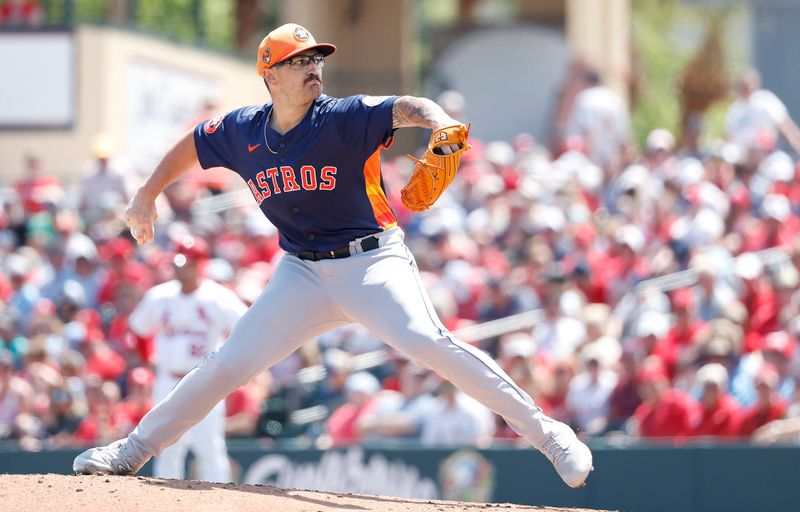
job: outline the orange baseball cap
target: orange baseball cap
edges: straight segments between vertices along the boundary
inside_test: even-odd
[[[257,56],[257,71],[261,77],[263,70],[268,69],[275,64],[290,58],[302,52],[313,48],[317,49],[325,56],[332,54],[336,50],[336,46],[326,43],[317,43],[308,30],[301,26],[293,23],[287,23],[273,30],[260,43]]]

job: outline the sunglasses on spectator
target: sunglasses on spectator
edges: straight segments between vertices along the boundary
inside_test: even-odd
[[[277,63],[273,66],[278,66],[287,65],[290,69],[297,70],[303,69],[312,62],[316,65],[323,67],[325,60],[325,55],[318,53],[310,56],[297,56]]]

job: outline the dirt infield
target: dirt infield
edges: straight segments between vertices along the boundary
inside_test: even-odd
[[[166,480],[146,477],[76,476],[48,475],[0,475],[0,512],[89,512],[99,510],[113,510],[123,512],[244,512],[248,511],[313,512],[350,511],[429,512],[449,512],[490,510],[556,512],[591,512],[584,509],[547,508],[504,504],[487,504],[410,500],[386,497],[278,489],[266,486],[226,484],[214,484],[196,481]]]

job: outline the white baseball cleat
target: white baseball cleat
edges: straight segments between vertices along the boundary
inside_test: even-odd
[[[73,470],[78,474],[130,475],[135,473],[146,463],[148,458],[141,460],[131,454],[126,438],[115,441],[106,446],[89,449],[80,454],[73,462]]]
[[[542,453],[550,460],[559,475],[566,484],[574,489],[584,486],[590,473],[594,469],[592,463],[592,454],[589,448],[580,440],[569,426],[563,423],[553,420],[550,436],[541,448]]]

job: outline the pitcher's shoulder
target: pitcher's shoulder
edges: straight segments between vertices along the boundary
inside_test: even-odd
[[[257,121],[265,117],[273,103],[269,102],[264,104],[243,106],[233,110],[228,114],[238,122],[247,123],[245,122]]]

